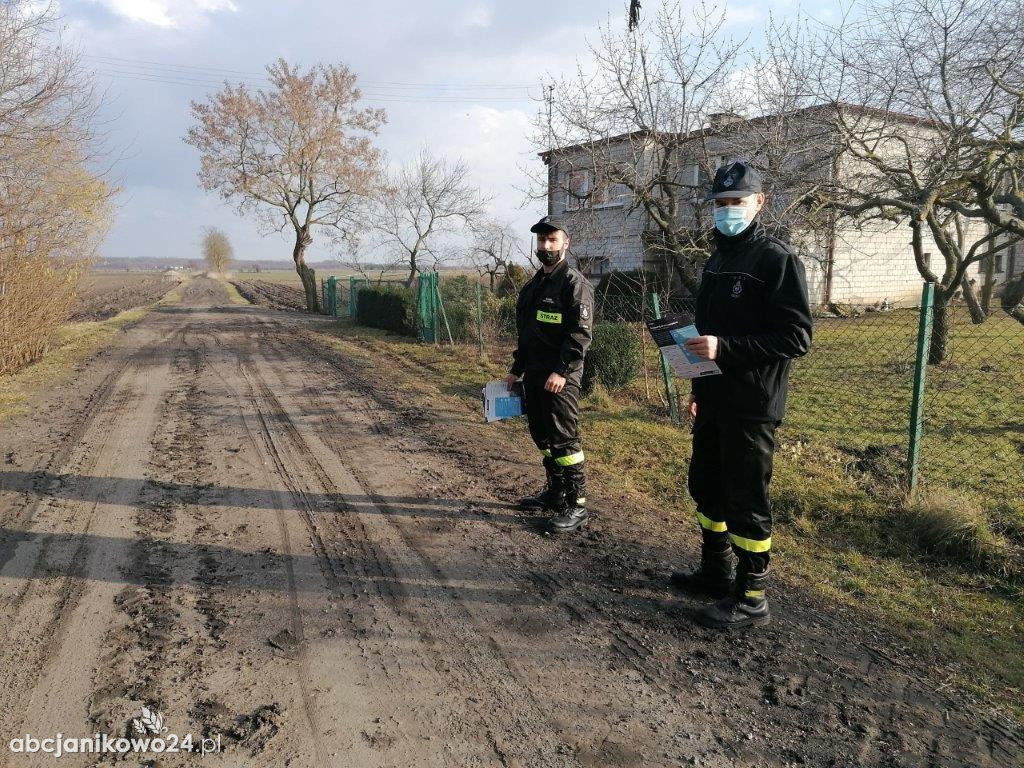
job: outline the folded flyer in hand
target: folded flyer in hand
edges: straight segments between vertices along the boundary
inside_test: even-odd
[[[523,404],[518,385],[514,391],[504,380],[489,381],[481,391],[482,395],[485,421],[492,422],[517,417],[523,415]]]
[[[647,320],[647,325],[652,337],[675,374],[680,377],[689,379],[722,373],[715,361],[695,355],[684,347],[686,340],[700,335],[693,322],[692,316],[685,313],[669,313],[658,319]]]

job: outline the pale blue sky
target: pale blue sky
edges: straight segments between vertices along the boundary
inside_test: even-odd
[[[523,164],[538,163],[526,136],[544,75],[571,70],[609,13],[624,24],[624,0],[579,0],[502,2],[479,0],[381,0],[357,3],[346,0],[62,0],[58,6],[65,39],[79,47],[106,95],[102,113],[107,151],[118,158],[113,175],[122,188],[114,225],[101,251],[104,256],[195,257],[201,228],[211,224],[226,229],[240,258],[290,258],[288,237],[262,235],[255,225],[197,186],[197,152],[180,141],[189,123],[189,101],[216,89],[223,78],[258,81],[265,65],[279,56],[306,65],[319,61],[344,62],[358,74],[369,104],[386,107],[389,119],[377,142],[394,162],[404,162],[425,144],[440,154],[463,158],[473,169],[474,181],[493,197],[492,212],[525,230],[543,211],[542,203],[523,205]],[[769,12],[785,15],[797,12],[795,2],[730,2],[727,13],[737,35],[762,26]],[[321,237],[311,248],[310,261],[336,256]],[[644,0],[645,10],[654,8],[659,0]]]

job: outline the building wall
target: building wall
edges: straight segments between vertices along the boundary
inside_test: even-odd
[[[566,179],[568,167],[580,168],[586,166],[588,156],[583,152],[565,158],[560,165],[552,165],[549,174],[549,214],[563,218],[569,226],[572,243],[570,251],[576,263],[584,273],[596,281],[606,272],[639,269],[643,265],[644,252],[641,234],[644,228],[642,211],[629,211],[629,198],[621,196],[603,204],[581,209],[572,204],[572,199],[565,193],[568,183]],[[567,209],[567,198],[570,205]]]
[[[837,229],[833,271],[832,302],[858,305],[870,305],[887,300],[896,305],[915,304],[920,298],[923,278],[917,268],[912,249],[910,228],[905,221],[897,224],[878,222],[865,223],[860,229],[844,224]],[[941,275],[944,269],[942,255],[929,235],[925,240],[925,251],[931,255],[932,270]],[[985,235],[987,228],[983,222],[969,222],[966,241],[973,243]],[[968,277],[976,276],[974,272],[969,272]]]

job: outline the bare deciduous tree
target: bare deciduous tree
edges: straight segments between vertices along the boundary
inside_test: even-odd
[[[414,161],[390,175],[384,183],[380,199],[375,201],[371,215],[372,227],[381,235],[380,248],[396,252],[408,270],[406,284],[411,286],[422,266],[422,258],[429,256],[438,257],[437,238],[455,232],[479,219],[483,214],[487,200],[468,179],[469,169],[463,162],[434,157],[424,149]]]
[[[525,264],[529,262],[529,257],[524,248],[522,241],[510,224],[487,218],[476,227],[476,234],[470,255],[470,261],[481,276],[487,276],[490,290],[494,292],[501,277],[510,276],[509,267],[514,264]],[[515,285],[516,290],[522,286]]]
[[[37,358],[45,350],[55,329],[66,319],[85,260],[92,256],[109,223],[112,188],[90,168],[98,163],[93,120],[97,102],[88,77],[75,56],[56,42],[53,16],[33,3],[15,1],[0,4],[0,235],[0,373],[13,370]]]
[[[983,322],[988,312],[967,271],[1024,237],[1024,197],[1019,186],[1024,144],[1024,76],[1019,65],[1024,55],[1024,2],[1020,0],[881,0],[865,9],[862,19],[833,28],[820,28],[799,40],[787,40],[787,50],[811,50],[818,60],[806,89],[833,107],[820,115],[836,136],[836,169],[826,186],[807,196],[820,206],[860,223],[882,220],[906,224],[918,270],[924,278],[937,284],[930,363],[944,360],[949,336],[948,304],[961,291],[975,322]],[[937,264],[928,257],[937,251]]]
[[[216,274],[225,274],[233,258],[233,249],[227,236],[223,231],[215,227],[211,226],[204,229],[202,241],[202,247],[203,257],[210,271]]]
[[[379,154],[371,140],[386,120],[383,110],[360,107],[361,93],[356,86],[356,76],[344,65],[317,65],[305,71],[281,59],[266,68],[271,84],[269,90],[252,92],[244,85],[227,84],[204,102],[192,102],[192,113],[196,122],[184,140],[201,151],[200,180],[205,189],[218,191],[224,199],[234,201],[241,213],[255,213],[275,230],[292,229],[295,237],[293,260],[304,287],[308,311],[319,310],[319,297],[314,273],[303,258],[317,228],[335,237],[351,236],[350,217],[360,198],[371,194],[378,171]]]

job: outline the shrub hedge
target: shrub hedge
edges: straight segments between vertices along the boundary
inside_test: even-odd
[[[582,382],[583,395],[591,394],[596,381],[599,381],[608,392],[626,388],[639,374],[643,363],[641,342],[637,337],[636,329],[624,323],[598,323],[593,330],[593,341],[585,358]]]
[[[417,299],[414,291],[403,286],[381,285],[361,288],[358,293],[357,314],[357,322],[361,325],[383,329],[399,334],[414,337],[418,335],[417,320]]]

